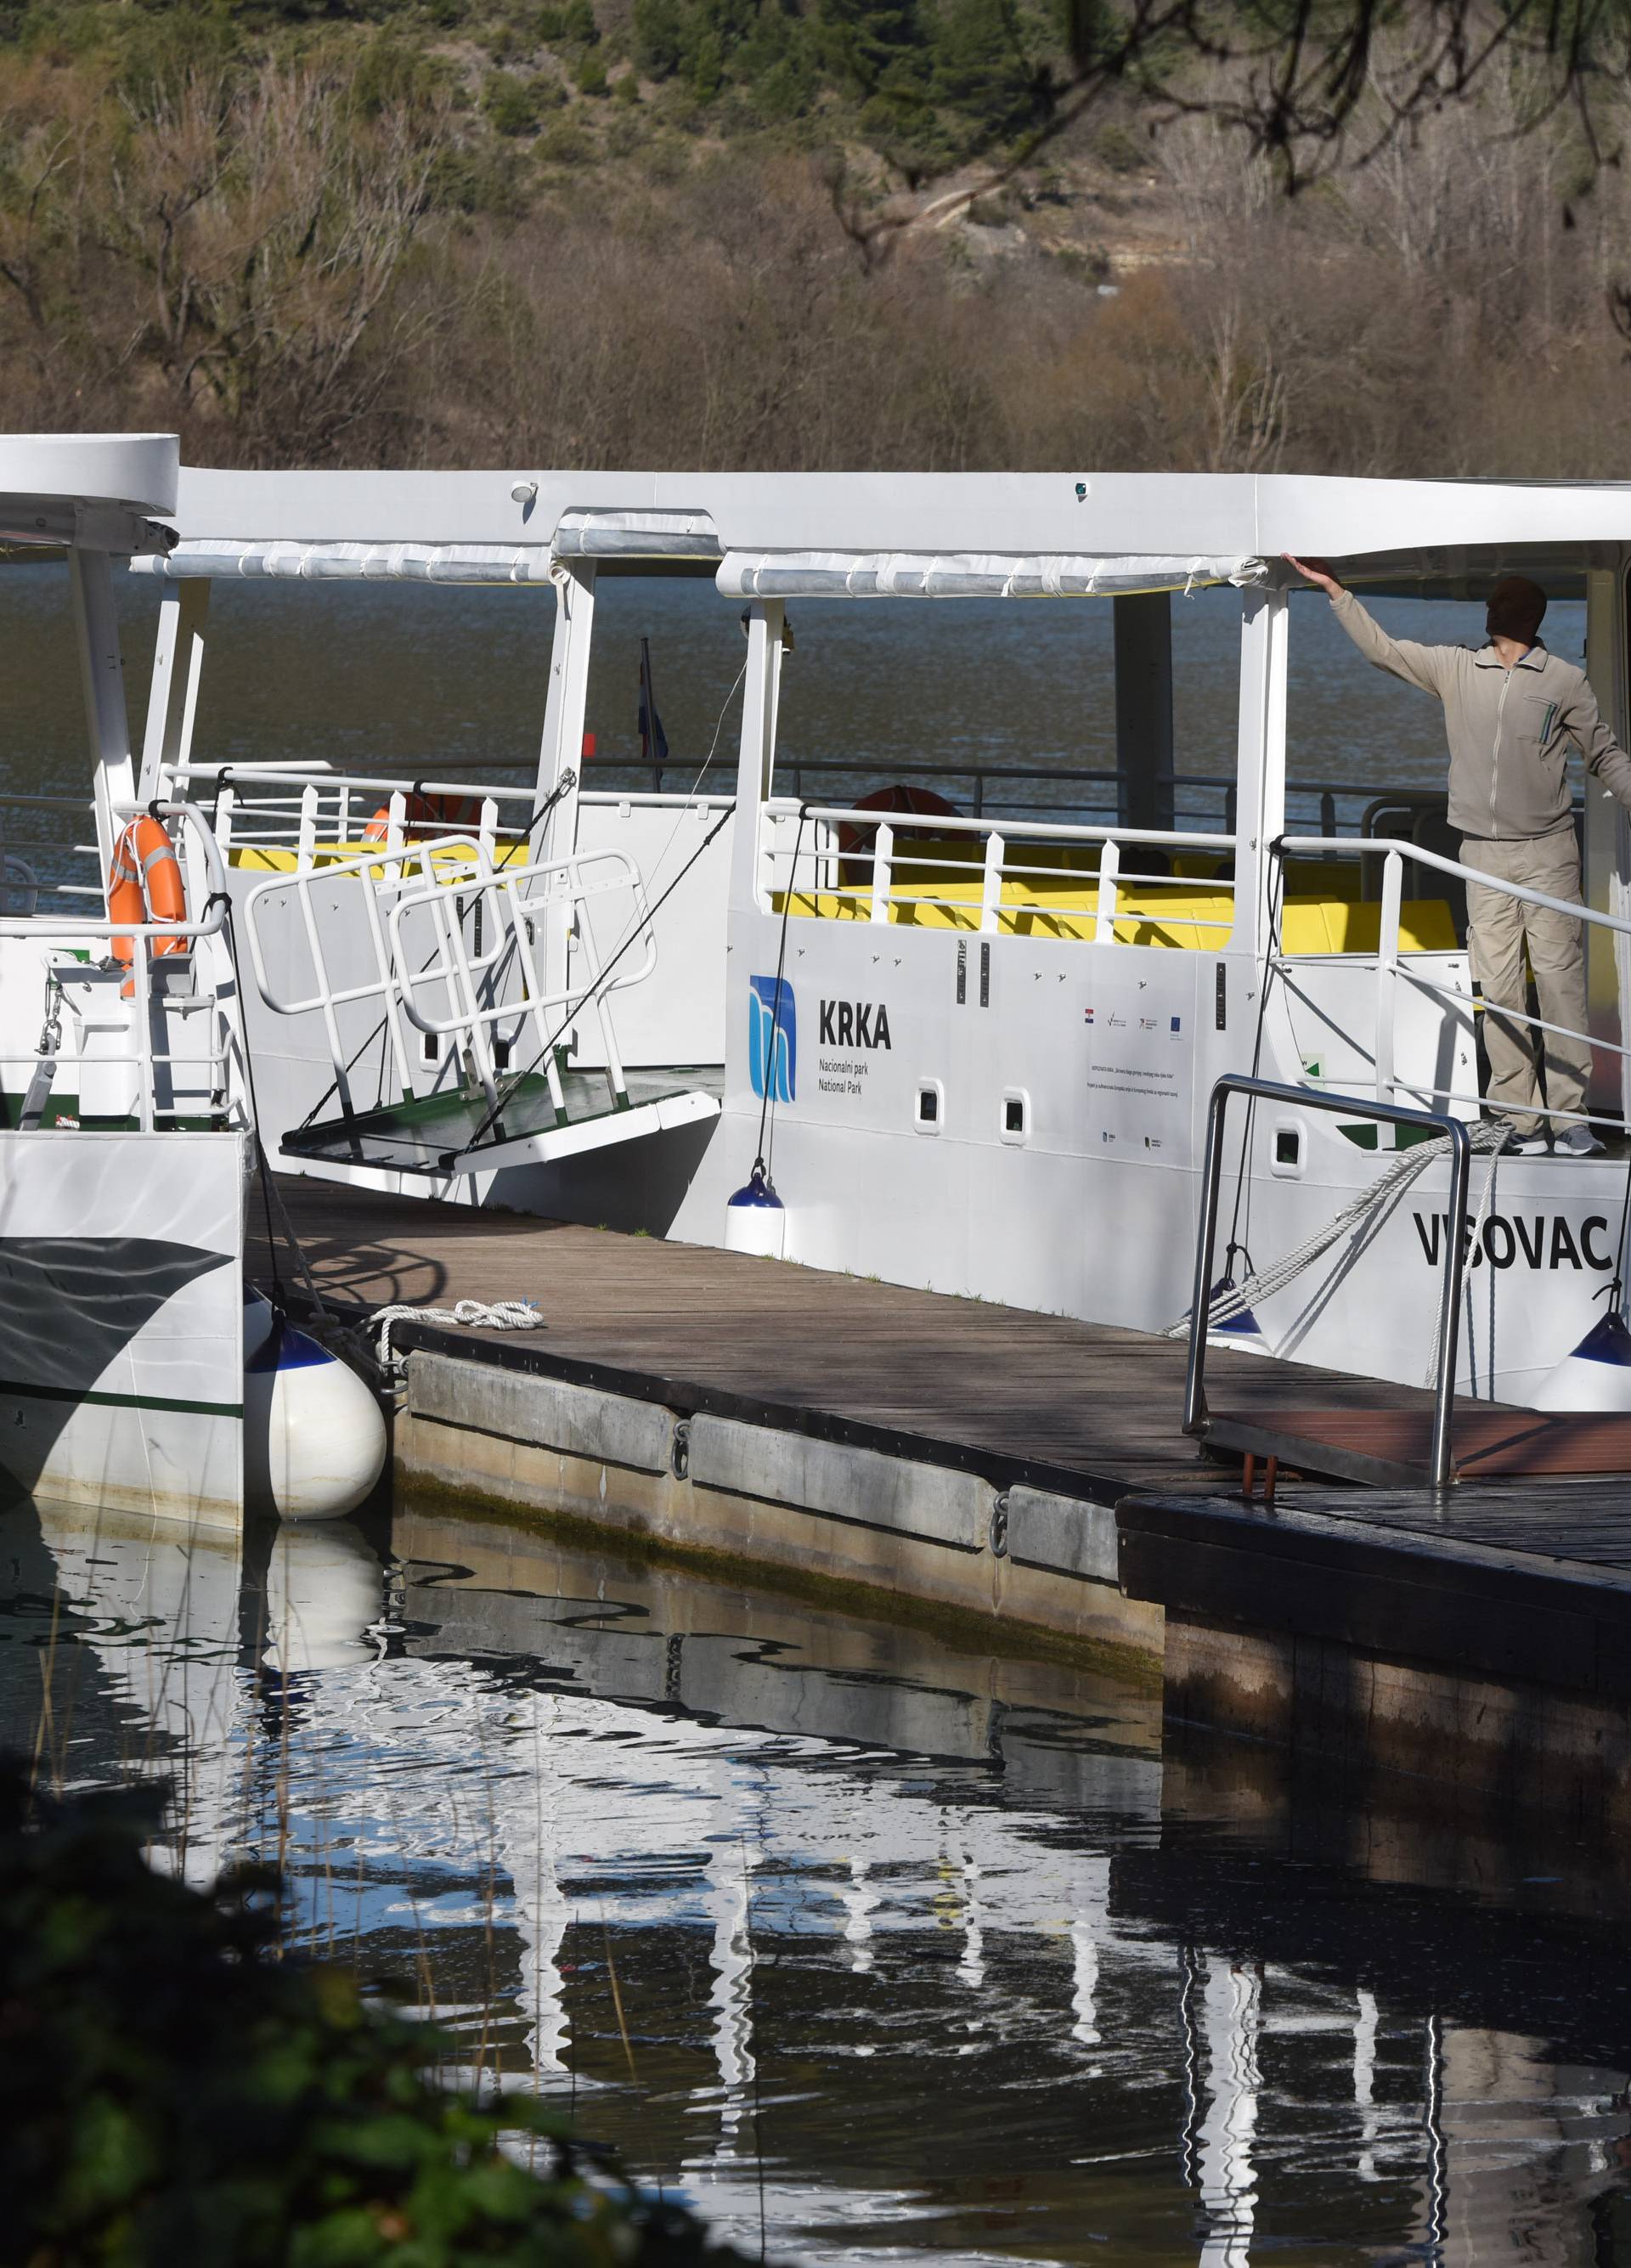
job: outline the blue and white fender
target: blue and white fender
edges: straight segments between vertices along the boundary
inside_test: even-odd
[[[1553,1369],[1533,1397],[1532,1407],[1549,1411],[1631,1411],[1631,1330],[1616,1309],[1612,1307],[1593,1326],[1578,1345]]]
[[[247,1290],[244,1313],[245,1381],[244,1411],[245,1491],[248,1507],[293,1521],[339,1518],[360,1504],[380,1479],[387,1451],[383,1415],[365,1383],[310,1336],[281,1321],[266,1299]]]

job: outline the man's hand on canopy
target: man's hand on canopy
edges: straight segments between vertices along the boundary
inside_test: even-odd
[[[1309,583],[1325,591],[1328,596],[1334,598],[1344,587],[1331,571],[1326,562],[1314,559],[1303,561],[1288,553],[1281,554],[1288,563]]]

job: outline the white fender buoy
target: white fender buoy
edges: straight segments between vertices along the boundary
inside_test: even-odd
[[[761,1256],[785,1257],[786,1214],[781,1201],[770,1183],[762,1161],[756,1161],[748,1182],[727,1199],[725,1249]]]
[[[1533,1397],[1532,1407],[1546,1411],[1631,1411],[1631,1330],[1617,1309],[1612,1308],[1594,1324],[1575,1349],[1555,1366]]]
[[[292,1520],[334,1520],[354,1509],[372,1491],[384,1468],[387,1442],[382,1412],[365,1382],[309,1336],[278,1320],[267,1303],[254,1294],[254,1304],[267,1310],[265,1319],[246,1304],[244,1436],[246,1498],[251,1507]]]

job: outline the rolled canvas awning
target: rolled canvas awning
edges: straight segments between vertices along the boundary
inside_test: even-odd
[[[723,549],[711,515],[704,511],[661,511],[653,509],[571,510],[562,514],[555,536],[555,551],[562,557],[719,560]]]
[[[134,570],[174,579],[208,578],[401,582],[484,585],[548,584],[552,554],[550,544],[497,546],[459,544],[370,543],[357,541],[300,542],[211,538],[183,540],[169,555],[133,560]]]
[[[727,553],[715,578],[722,593],[731,597],[906,596],[1074,597],[1192,590],[1215,585],[1255,585],[1266,580],[1266,563],[1257,557],[1059,555],[1036,556],[805,552]]]

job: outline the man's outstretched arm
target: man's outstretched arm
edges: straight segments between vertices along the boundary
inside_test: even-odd
[[[1441,696],[1444,688],[1443,664],[1452,649],[1391,638],[1320,561],[1302,561],[1286,553],[1287,561],[1306,580],[1328,593],[1336,618],[1360,652],[1369,662],[1421,690]]]

